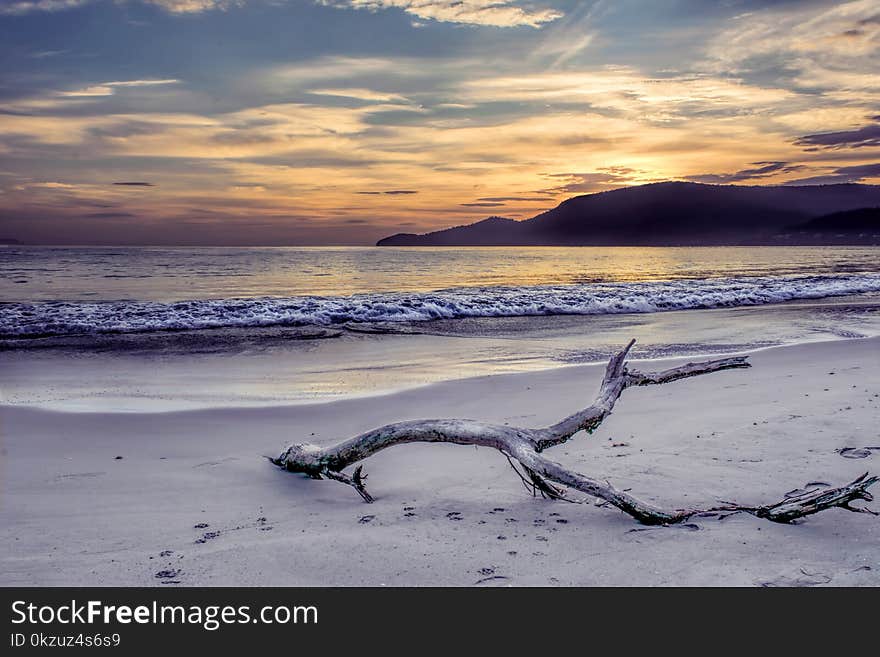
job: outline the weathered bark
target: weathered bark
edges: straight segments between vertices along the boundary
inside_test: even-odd
[[[855,512],[875,513],[866,508],[849,506],[855,500],[871,501],[873,496],[866,490],[879,479],[867,473],[843,487],[813,489],[768,505],[753,507],[731,504],[704,509],[682,509],[667,511],[642,501],[604,482],[570,470],[544,456],[542,451],[567,441],[581,430],[591,434],[612,411],[620,395],[628,387],[661,384],[722,370],[750,367],[746,357],[734,357],[694,363],[657,372],[640,372],[626,368],[626,359],[635,339],[609,361],[598,393],[591,405],[550,426],[534,429],[489,424],[473,420],[447,419],[409,421],[389,424],[327,447],[304,443],[291,444],[271,462],[289,471],[302,473],[317,479],[326,477],[352,486],[366,502],[374,501],[365,488],[361,465],[357,467],[352,476],[344,475],[343,470],[381,450],[395,445],[414,442],[440,442],[488,447],[499,450],[531,490],[552,498],[576,501],[566,496],[565,489],[573,489],[588,494],[616,507],[645,524],[674,524],[700,514],[745,512],[760,518],[785,523],[835,506]],[[515,462],[522,467],[526,474],[518,472]]]

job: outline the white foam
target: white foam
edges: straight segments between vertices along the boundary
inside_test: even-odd
[[[717,278],[710,279],[524,287],[459,288],[426,293],[395,293],[365,294],[343,297],[268,297],[188,301],[169,303],[131,301],[10,303],[0,305],[0,336],[15,337],[238,327],[332,325],[347,322],[395,322],[476,317],[502,317],[569,314],[586,315],[657,312],[675,310],[758,305],[880,291],[880,274],[845,274],[837,275]]]

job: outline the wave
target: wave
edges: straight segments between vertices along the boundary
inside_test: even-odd
[[[848,274],[838,275],[714,278],[710,279],[524,287],[459,288],[425,293],[379,293],[337,297],[269,297],[197,300],[168,303],[133,301],[8,303],[0,304],[0,337],[9,339],[84,334],[207,329],[232,327],[303,326],[330,326],[353,322],[416,322],[440,319],[553,315],[590,315],[657,312],[679,310],[761,305],[800,299],[812,299],[880,291],[880,274]]]

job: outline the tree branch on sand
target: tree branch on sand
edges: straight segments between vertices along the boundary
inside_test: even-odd
[[[571,470],[543,455],[546,449],[565,443],[581,430],[591,434],[612,411],[616,402],[627,387],[655,385],[723,370],[750,367],[746,357],[735,357],[699,362],[657,372],[641,372],[627,368],[626,358],[636,340],[632,340],[624,349],[609,360],[598,394],[591,405],[547,427],[533,429],[490,424],[473,420],[448,419],[405,421],[386,425],[327,447],[306,443],[291,444],[276,458],[269,458],[276,466],[317,479],[329,478],[353,487],[366,502],[374,501],[363,484],[366,478],[360,464],[349,477],[343,470],[379,451],[395,445],[416,442],[438,442],[490,447],[500,451],[530,490],[551,498],[577,502],[585,501],[569,497],[568,488],[587,494],[616,507],[642,523],[651,525],[680,523],[696,515],[725,514],[742,512],[775,522],[787,523],[802,517],[835,507],[862,513],[875,513],[865,507],[850,506],[854,500],[871,501],[874,497],[866,490],[878,481],[878,477],[866,474],[839,488],[822,487],[791,494],[776,502],[760,506],[747,506],[731,503],[704,509],[664,510],[634,497],[604,481],[600,481]]]

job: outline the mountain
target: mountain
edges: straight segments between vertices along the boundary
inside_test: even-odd
[[[515,235],[520,223],[504,217],[493,216],[473,224],[453,227],[423,235],[400,233],[383,239],[378,242],[376,246],[416,246],[425,245],[424,239],[429,237],[431,246],[468,245],[472,246],[505,245],[517,244],[517,241],[506,241],[506,237]]]
[[[684,182],[663,182],[579,196],[565,201],[553,209],[523,221],[494,217],[472,224],[420,235],[398,234],[379,241],[378,246],[412,246],[561,245],[729,245],[794,244],[801,232],[788,230],[818,217],[851,210],[880,206],[880,186],[856,184],[796,186],[760,186],[714,185]],[[817,243],[814,235],[805,243]]]
[[[844,233],[851,232],[880,234],[880,207],[871,207],[845,211],[837,212],[821,216],[801,224],[789,227],[786,232],[835,232]]]

